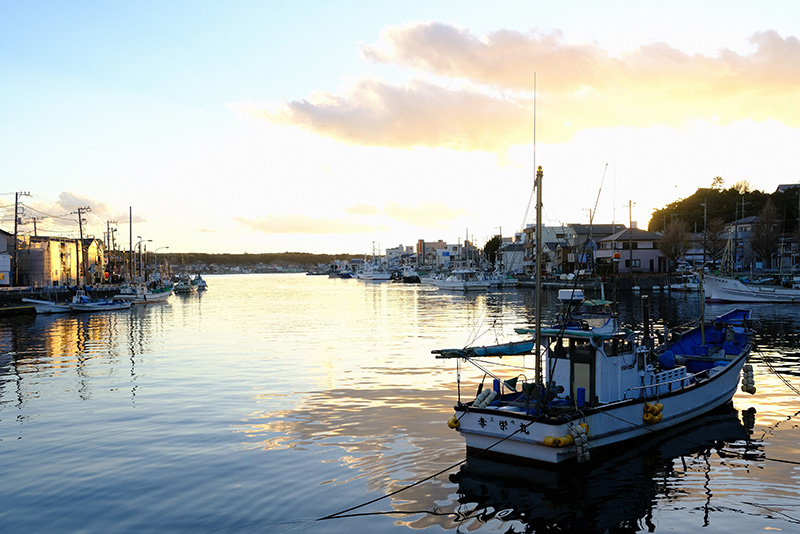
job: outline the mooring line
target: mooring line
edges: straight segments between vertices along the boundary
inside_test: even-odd
[[[475,454],[467,456],[466,458],[438,472],[417,481],[408,486],[399,489],[371,500],[349,508],[317,519],[317,521],[333,519],[345,517],[344,514],[393,496],[439,476],[465,463],[470,459],[473,459],[479,456],[520,432],[526,430],[529,425],[521,425],[519,429],[499,440],[488,447],[482,449]]]

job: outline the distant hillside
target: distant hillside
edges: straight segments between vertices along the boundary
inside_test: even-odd
[[[330,264],[337,260],[346,260],[363,257],[359,255],[343,254],[336,255],[303,253],[299,252],[284,252],[284,253],[234,254],[227,253],[215,254],[201,253],[169,254],[159,254],[160,257],[167,257],[172,265],[184,264],[188,265],[199,262],[208,265],[217,264],[235,266],[248,266],[260,264],[283,266],[300,266],[313,267],[319,264]]]

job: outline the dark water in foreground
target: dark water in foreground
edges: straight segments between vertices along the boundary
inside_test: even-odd
[[[557,474],[466,459],[462,439],[445,424],[456,396],[454,363],[434,359],[429,350],[513,339],[513,328],[532,325],[534,294],[523,288],[468,296],[429,288],[295,275],[210,276],[207,293],[173,297],[168,304],[143,306],[124,312],[0,320],[0,531],[5,532],[454,532],[738,532],[773,531],[800,532],[799,446],[800,382],[799,307],[753,306],[759,349],[753,356],[757,395],[737,393],[732,409],[712,415],[678,431],[629,448],[590,470]],[[653,294],[651,315],[677,325],[698,315],[699,303],[694,297]],[[626,294],[621,307],[623,318],[640,319],[639,298]],[[317,519],[378,499],[335,519]],[[721,313],[730,307],[715,305],[707,314]]]

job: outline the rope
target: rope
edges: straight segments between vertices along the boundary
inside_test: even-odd
[[[521,425],[520,428],[489,446],[466,458],[446,468],[404,487],[384,495],[355,506],[317,519],[319,521],[346,517],[344,514],[393,496],[439,476],[465,463],[470,459],[479,457],[486,452],[520,432],[527,430],[529,425]]]
[[[761,360],[775,376],[776,376],[790,389],[796,394],[800,395],[800,390],[789,382],[772,364],[769,360],[767,360],[764,354],[761,350],[760,347],[756,347],[756,350],[761,358]]]

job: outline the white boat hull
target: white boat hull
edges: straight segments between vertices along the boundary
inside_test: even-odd
[[[37,314],[67,313],[72,311],[70,307],[67,303],[58,303],[50,301],[40,300],[36,299],[22,298],[22,302],[33,305]]]
[[[82,312],[111,311],[114,311],[130,309],[132,303],[129,301],[93,301],[95,302],[78,303],[74,303],[70,305],[73,311]]]
[[[119,300],[128,301],[133,304],[154,303],[163,302],[167,301],[172,294],[172,288],[160,291],[154,292],[147,290],[141,290],[138,288],[133,288],[132,290],[122,291],[118,294],[113,296],[113,300]]]
[[[730,278],[711,276],[705,276],[703,283],[703,287],[705,299],[710,301],[727,302],[772,303],[800,303],[800,289],[785,288],[781,286],[745,284],[738,280]]]
[[[441,289],[465,291],[485,291],[490,287],[490,283],[487,281],[458,281],[434,280],[435,285]]]
[[[588,424],[588,442],[592,450],[645,436],[680,424],[700,416],[721,406],[731,400],[739,384],[739,375],[749,350],[732,361],[708,381],[655,397],[630,400],[606,405],[596,409],[586,408],[582,419],[560,422],[540,422],[520,411],[473,408],[467,405],[456,407],[456,415],[459,421],[458,430],[464,438],[468,450],[482,450],[487,455],[505,457],[549,464],[556,464],[577,458],[577,450],[575,444],[563,447],[545,445],[545,438],[565,436],[580,423]],[[654,424],[648,424],[643,421],[645,403],[657,401],[663,404],[663,420]]]

